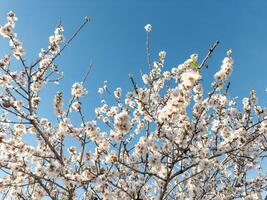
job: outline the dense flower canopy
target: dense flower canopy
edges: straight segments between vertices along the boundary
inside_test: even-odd
[[[158,60],[150,63],[149,42],[147,45],[149,72],[142,75],[143,84],[138,85],[133,76],[129,76],[134,90],[124,92],[120,87],[112,91],[106,81],[99,91],[100,95],[106,93],[114,100],[114,104],[103,96],[100,106],[95,109],[95,120],[85,121],[81,100],[87,93],[84,83],[85,79],[73,84],[70,93],[72,97],[68,104],[64,104],[64,96],[60,90],[54,97],[54,109],[57,122],[40,116],[37,112],[41,102],[39,96],[44,86],[49,83],[59,82],[62,77],[54,61],[89,20],[88,17],[73,37],[66,41],[62,34],[64,30],[61,25],[56,28],[54,34],[49,37],[48,50],[42,49],[37,60],[29,65],[24,58],[25,51],[14,30],[17,18],[13,12],[7,14],[7,23],[0,27],[0,34],[9,40],[12,53],[3,57],[0,61],[0,86],[1,113],[0,122],[0,190],[3,198],[26,199],[39,199],[46,197],[53,199],[157,199],[246,199],[261,199],[267,189],[266,170],[264,166],[267,143],[267,109],[258,105],[255,91],[251,91],[249,97],[243,99],[243,108],[238,107],[235,99],[229,96],[227,81],[233,70],[232,50],[228,51],[219,70],[215,75],[210,92],[204,93],[201,71],[214,48],[210,50],[203,62],[198,62],[198,54],[193,54],[183,63],[167,71],[164,63],[166,56],[166,51],[159,52]],[[36,145],[30,146],[22,137],[26,134],[32,134],[38,141]],[[75,111],[80,115],[81,127],[73,124],[70,117]],[[14,71],[10,63],[14,56],[21,64],[21,68]],[[78,146],[69,147],[64,143],[67,137],[79,142]],[[153,27],[149,24],[145,26],[148,40]]]

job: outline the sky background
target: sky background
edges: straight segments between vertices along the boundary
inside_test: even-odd
[[[71,85],[75,82],[80,81],[84,75],[91,60],[95,63],[86,85],[89,92],[88,96],[83,99],[87,120],[93,119],[95,105],[100,105],[100,98],[97,94],[97,89],[102,86],[104,80],[108,80],[110,88],[122,87],[123,92],[132,88],[127,74],[132,73],[140,82],[139,71],[147,72],[145,43],[146,37],[144,26],[148,23],[152,24],[151,42],[152,60],[158,59],[158,52],[162,50],[167,51],[166,63],[165,68],[169,70],[183,62],[193,53],[198,53],[201,60],[205,56],[211,44],[217,40],[221,42],[209,62],[209,69],[203,69],[204,87],[209,90],[214,73],[219,70],[222,61],[228,49],[233,49],[234,69],[231,79],[230,95],[242,97],[247,96],[250,89],[255,89],[260,99],[260,104],[266,106],[267,68],[267,1],[261,0],[256,1],[242,0],[226,0],[222,1],[216,0],[181,0],[177,1],[171,0],[160,1],[156,0],[135,0],[131,1],[121,0],[111,1],[87,0],[0,0],[0,24],[4,24],[6,20],[6,14],[9,10],[13,10],[19,19],[16,26],[16,31],[26,50],[27,63],[32,63],[38,55],[41,48],[48,48],[48,37],[52,34],[60,17],[65,30],[64,37],[69,38],[82,22],[85,16],[90,16],[91,20],[90,24],[84,28],[79,35],[56,61],[65,76],[64,80],[57,86],[48,86],[43,90],[41,115],[48,117],[53,114],[53,97],[57,90],[62,90],[65,97],[69,98]],[[0,57],[8,52],[8,44],[7,40],[0,39]]]

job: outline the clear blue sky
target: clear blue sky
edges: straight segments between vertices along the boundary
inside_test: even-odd
[[[230,95],[242,97],[247,96],[250,89],[255,89],[261,99],[260,103],[266,106],[267,68],[267,1],[261,0],[256,1],[242,0],[226,0],[222,1],[216,0],[181,0],[177,1],[171,0],[148,0],[144,1],[138,0],[119,0],[113,1],[84,0],[0,0],[0,24],[5,23],[5,15],[9,10],[13,10],[19,19],[16,30],[27,51],[26,57],[29,58],[28,63],[32,62],[31,58],[36,58],[40,48],[47,47],[48,37],[52,34],[60,16],[65,29],[65,36],[68,38],[86,16],[90,16],[93,21],[83,30],[79,36],[56,62],[65,74],[65,79],[54,89],[48,88],[44,90],[45,105],[46,109],[41,112],[45,115],[50,115],[46,112],[52,111],[52,97],[57,89],[62,89],[65,95],[69,95],[71,85],[75,82],[81,80],[91,59],[95,62],[92,72],[86,85],[89,91],[89,95],[84,100],[89,121],[95,106],[100,104],[100,98],[96,98],[97,88],[101,86],[104,80],[108,80],[112,88],[121,86],[124,91],[132,87],[127,74],[132,73],[138,76],[140,70],[147,71],[145,51],[145,36],[144,25],[150,22],[153,26],[151,41],[151,49],[155,59],[160,50],[167,50],[166,68],[170,69],[185,60],[193,53],[199,53],[200,58],[204,57],[210,45],[216,40],[220,40],[220,44],[213,57],[209,62],[209,70],[203,69],[205,87],[208,88],[214,74],[220,67],[223,58],[227,49],[232,48],[235,63],[231,82]],[[0,57],[6,52],[7,41],[0,39]]]

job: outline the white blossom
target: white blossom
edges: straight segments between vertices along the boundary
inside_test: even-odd
[[[144,25],[146,26],[144,27],[146,31],[147,32],[151,32],[152,30],[152,25],[150,24],[146,24],[148,25]]]
[[[87,90],[83,87],[82,83],[74,83],[71,90],[71,95],[75,97],[76,98],[81,97],[87,94]]]

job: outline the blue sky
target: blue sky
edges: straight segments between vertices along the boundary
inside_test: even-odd
[[[214,73],[219,69],[226,52],[229,48],[233,49],[234,65],[234,71],[231,78],[230,94],[241,98],[248,95],[250,89],[255,89],[260,98],[260,104],[266,106],[267,68],[267,1],[261,0],[256,1],[242,0],[226,0],[222,1],[216,0],[181,0],[177,1],[171,0],[166,1],[152,0],[143,1],[139,0],[118,0],[114,1],[84,0],[23,0],[0,0],[0,24],[5,23],[5,15],[9,10],[13,10],[19,19],[16,29],[19,38],[23,43],[27,53],[28,63],[33,62],[41,48],[48,46],[48,37],[52,34],[60,16],[64,26],[66,38],[70,37],[86,16],[91,16],[91,23],[85,28],[56,62],[65,74],[65,78],[59,86],[45,88],[42,98],[46,100],[41,114],[49,116],[52,112],[52,98],[57,90],[63,90],[65,96],[69,97],[70,88],[73,83],[81,80],[88,67],[89,62],[93,59],[94,63],[92,72],[86,85],[89,91],[89,95],[83,99],[88,119],[92,119],[94,107],[100,104],[100,98],[96,98],[97,88],[101,86],[104,80],[108,80],[111,88],[122,87],[123,91],[129,90],[131,86],[128,76],[131,72],[138,78],[140,70],[147,72],[145,48],[145,37],[144,24],[151,23],[153,27],[151,38],[151,44],[152,58],[157,59],[157,55],[160,50],[167,50],[166,69],[170,69],[181,63],[193,53],[199,53],[200,58],[204,57],[210,45],[216,40],[220,40],[220,45],[209,62],[209,69],[203,69],[205,88],[208,89]],[[0,57],[6,52],[7,40],[0,39]]]

